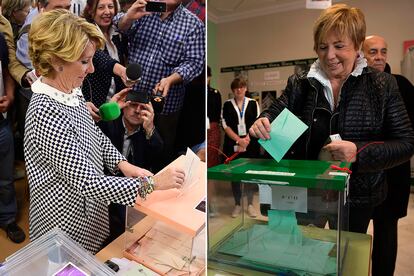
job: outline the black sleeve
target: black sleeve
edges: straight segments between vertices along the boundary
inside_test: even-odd
[[[414,125],[414,87],[408,79],[401,75],[394,75],[396,78],[399,89],[400,92],[404,102],[408,115],[412,125]]]
[[[117,62],[116,60],[110,57],[108,53],[103,50],[97,50],[93,58],[93,63],[96,68],[103,71],[110,72],[112,73],[113,72],[113,68]]]
[[[0,33],[0,58],[2,66],[2,68],[7,68],[9,62],[8,57],[8,49],[5,38],[4,37],[3,33]]]

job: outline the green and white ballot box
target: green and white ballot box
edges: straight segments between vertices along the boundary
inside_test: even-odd
[[[340,233],[348,229],[347,190],[349,173],[332,168],[332,165],[343,168],[349,168],[350,163],[329,161],[287,160],[253,159],[241,158],[226,164],[208,168],[208,262],[219,263],[277,275],[342,275],[343,260],[346,256],[348,243],[347,236]],[[241,204],[242,210],[241,215],[233,218],[231,214],[235,204],[231,187],[231,183],[240,183],[242,194],[254,193],[253,205],[259,215],[255,217],[248,216],[246,199],[242,196]]]

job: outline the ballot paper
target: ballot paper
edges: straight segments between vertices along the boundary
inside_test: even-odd
[[[196,181],[199,175],[197,170],[200,159],[190,148],[187,148],[186,154],[185,155],[183,167],[185,174],[185,179],[181,189],[182,193],[184,193],[191,188],[194,183],[196,183]]]
[[[276,118],[271,124],[270,140],[265,140],[259,139],[259,142],[266,151],[278,162],[279,162],[294,143],[304,132],[307,128],[309,127],[305,124],[291,112],[286,108],[276,117]]]

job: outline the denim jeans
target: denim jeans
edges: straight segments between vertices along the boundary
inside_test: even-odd
[[[13,181],[14,153],[13,137],[10,125],[8,119],[4,119],[0,121],[0,226],[3,226],[15,221],[17,211],[17,207],[15,190]]]

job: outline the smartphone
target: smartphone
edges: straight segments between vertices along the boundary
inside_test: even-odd
[[[147,1],[147,3],[145,7],[145,10],[148,12],[166,12],[166,4],[165,2],[161,2]]]
[[[110,260],[106,260],[108,261],[105,261],[105,264],[114,271],[117,272],[119,271],[119,266],[115,263]]]

